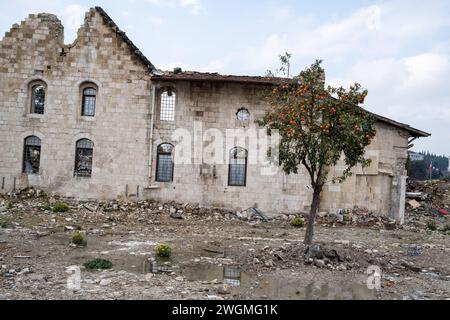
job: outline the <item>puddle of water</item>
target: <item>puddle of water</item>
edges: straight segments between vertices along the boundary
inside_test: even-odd
[[[232,267],[220,266],[209,264],[196,264],[192,265],[184,265],[180,267],[180,274],[188,280],[191,281],[206,281],[210,282],[214,281],[221,282],[228,285],[236,287],[243,286],[249,286],[251,282],[252,278],[247,274],[241,271],[240,269]]]
[[[207,281],[211,282],[215,280],[231,286],[233,293],[240,293],[255,298],[286,299],[325,300],[329,299],[346,300],[370,300],[376,298],[375,292],[368,289],[366,285],[355,283],[347,283],[335,284],[310,282],[306,284],[301,279],[271,276],[267,276],[260,278],[248,274],[237,268],[229,267],[222,267],[210,264],[181,265],[179,273],[187,279],[191,281]]]

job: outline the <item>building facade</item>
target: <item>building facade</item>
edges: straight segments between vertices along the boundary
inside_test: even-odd
[[[409,152],[408,155],[409,155],[409,159],[412,161],[424,161],[424,155],[416,152]]]
[[[250,148],[242,141],[222,141],[223,148],[222,161],[206,161],[210,144],[219,136],[227,137],[228,130],[241,130],[244,136],[258,131],[255,121],[269,109],[259,96],[261,89],[273,85],[273,79],[261,77],[227,76],[211,73],[183,72],[159,72],[100,7],[89,10],[74,44],[64,45],[63,27],[56,16],[49,14],[31,15],[19,25],[14,25],[0,43],[0,191],[6,193],[29,186],[36,186],[50,193],[81,199],[154,199],[197,203],[208,206],[244,209],[255,206],[266,212],[295,212],[307,210],[311,199],[308,175],[304,171],[288,176],[280,172],[273,174],[264,173],[264,166],[252,160],[262,147]],[[366,153],[373,161],[369,168],[356,168],[353,176],[342,184],[327,185],[323,193],[322,210],[332,211],[361,207],[402,220],[403,212],[409,139],[428,136],[425,132],[377,115],[377,135]],[[182,144],[201,149],[182,157],[191,161],[177,161]],[[334,171],[342,170],[342,166],[335,166]]]

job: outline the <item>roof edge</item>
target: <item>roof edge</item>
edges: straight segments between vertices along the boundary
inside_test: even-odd
[[[209,82],[236,83],[262,85],[276,85],[289,79],[276,77],[259,77],[231,75],[223,75],[216,73],[210,73],[191,71],[186,71],[179,74],[175,74],[171,72],[160,75],[153,75],[151,78],[152,81],[165,81],[176,82],[180,81],[193,82],[200,82],[204,81]],[[408,125],[371,112],[367,110],[365,111],[373,115],[377,121],[388,124],[407,131],[413,137],[428,137],[432,135],[427,132],[414,128]]]
[[[389,118],[380,115],[367,111],[371,114],[379,121],[396,127],[401,128],[409,132],[412,138],[413,137],[417,138],[424,137],[430,137],[431,133],[426,132],[412,127],[406,124],[398,122]]]
[[[105,11],[102,7],[98,6],[94,6],[95,9],[100,15],[103,19],[105,23],[113,29],[122,39],[130,48],[133,53],[143,62],[150,72],[151,72],[157,68],[147,59],[147,58],[137,47],[128,37],[125,32],[121,30],[113,20]]]

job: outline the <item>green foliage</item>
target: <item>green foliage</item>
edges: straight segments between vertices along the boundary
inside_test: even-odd
[[[364,103],[368,92],[358,84],[354,84],[347,90],[341,87],[325,87],[325,72],[321,65],[322,61],[318,60],[313,65],[291,79],[278,79],[279,84],[266,91],[263,95],[265,99],[271,106],[271,110],[266,113],[263,118],[256,121],[259,125],[267,128],[269,132],[276,129],[281,139],[278,152],[278,164],[286,174],[297,174],[300,167],[304,167],[308,172],[313,190],[313,194],[307,231],[305,235],[305,244],[311,244],[313,233],[314,218],[320,203],[320,193],[328,179],[333,183],[342,182],[351,175],[352,168],[358,165],[365,167],[369,166],[371,162],[365,155],[365,149],[371,142],[376,134],[375,125],[375,117],[359,106]],[[336,165],[341,159],[345,168],[341,175],[330,176],[330,169]],[[289,62],[290,56],[284,56],[280,59],[283,65]],[[268,156],[275,162],[271,149]]]
[[[300,228],[304,226],[305,222],[304,219],[299,217],[295,217],[291,222],[291,225],[294,227]]]
[[[437,230],[437,226],[435,221],[429,221],[427,224],[427,228],[432,231],[436,231]]]
[[[155,246],[155,251],[158,257],[166,258],[170,257],[172,252],[171,247],[167,244],[159,244]]]
[[[111,261],[103,259],[96,259],[85,263],[84,266],[88,269],[92,270],[99,269],[108,269],[112,268],[113,265]]]
[[[416,180],[424,180],[429,179],[429,173],[427,173],[427,164],[423,161],[413,161],[409,160],[407,166],[408,175],[411,179]]]
[[[56,202],[53,208],[53,212],[57,213],[59,212],[61,213],[69,211],[70,208],[69,207],[66,203],[62,202]]]
[[[447,172],[449,164],[449,159],[445,156],[440,156],[426,152],[420,152],[424,157],[424,161],[411,161],[408,157],[408,164],[407,168],[409,177],[414,180],[426,180],[430,179],[429,166],[432,162],[433,168],[431,179],[440,179],[444,177]]]
[[[81,245],[85,246],[86,244],[86,242],[82,234],[77,231],[73,233],[72,238],[72,243],[76,245],[83,246]]]
[[[6,221],[0,220],[0,228],[7,229],[14,228],[14,226],[10,221]]]
[[[333,178],[334,181],[342,181],[349,176],[352,168],[359,164],[366,166],[370,165],[370,160],[364,157],[365,147],[369,145],[376,133],[374,126],[375,120],[373,116],[359,106],[365,99],[367,92],[358,84],[351,86],[349,90],[331,87],[325,88],[325,73],[321,66],[321,61],[317,61],[310,67],[291,80],[285,81],[270,91],[266,92],[265,97],[273,108],[261,119],[257,123],[271,130],[278,130],[281,137],[279,153],[279,161],[282,168],[287,174],[296,173],[302,165],[307,169],[311,177],[313,186],[318,182],[324,184],[330,167],[337,164],[342,155],[346,168],[343,175]]]

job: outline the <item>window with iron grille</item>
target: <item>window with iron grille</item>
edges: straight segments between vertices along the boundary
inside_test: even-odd
[[[75,165],[74,176],[85,177],[91,177],[92,171],[93,149],[94,145],[92,141],[88,139],[82,139],[77,141],[76,146]]]
[[[230,186],[240,186],[242,187],[246,186],[247,164],[247,150],[237,147],[230,151],[229,173],[228,184]]]
[[[157,151],[157,156],[156,179],[157,182],[173,182],[173,174],[174,166],[172,152],[173,154],[173,145],[165,143],[158,146]]]
[[[96,95],[97,92],[95,88],[91,87],[88,87],[83,89],[82,100],[82,116],[95,116]]]
[[[174,121],[175,117],[175,113],[176,95],[174,91],[170,88],[165,88],[161,94],[160,99],[160,120],[165,121]]]
[[[37,84],[36,84],[31,87],[31,108],[30,112],[34,114],[44,114],[45,102],[45,85],[41,83]]]
[[[23,173],[32,174],[38,174],[39,172],[40,163],[41,145],[41,141],[38,137],[34,136],[30,136],[24,139],[24,144],[23,167]]]

